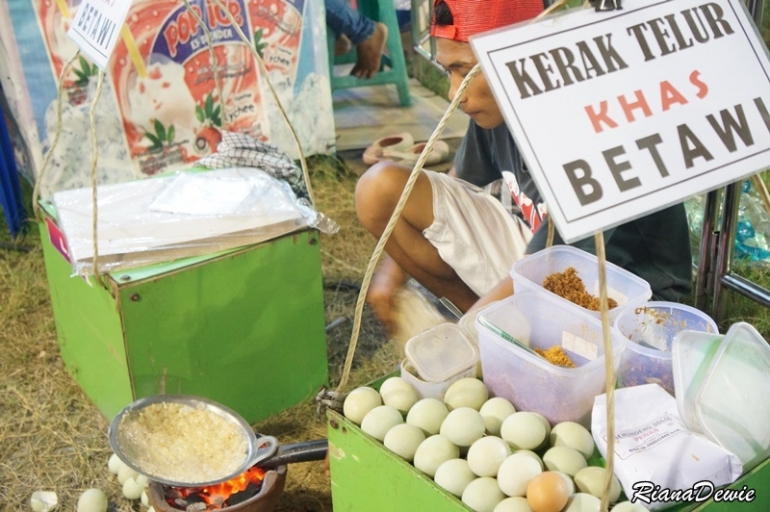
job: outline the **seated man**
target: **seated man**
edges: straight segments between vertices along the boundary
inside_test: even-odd
[[[337,47],[334,53],[341,54],[346,53],[351,42],[356,45],[357,61],[351,73],[358,78],[370,78],[379,73],[382,55],[387,41],[388,30],[385,24],[371,20],[362,15],[345,0],[325,0],[326,22],[337,37]]]
[[[429,171],[421,172],[385,249],[387,254],[372,281],[367,299],[387,328],[393,329],[393,296],[410,275],[437,296],[449,298],[462,312],[478,305],[505,297],[514,292],[509,272],[513,263],[526,254],[545,248],[549,221],[545,204],[519,153],[483,73],[479,73],[469,84],[458,106],[471,117],[468,130],[457,152],[453,171],[450,176]],[[654,299],[678,301],[688,297],[692,275],[688,225],[683,205],[679,204],[604,232],[607,259],[650,282]],[[468,41],[468,36],[534,17],[542,10],[542,0],[487,0],[483,9],[477,8],[479,0],[436,0],[431,33],[436,39],[438,61],[447,71],[450,81],[449,98],[453,98],[461,82],[478,61]],[[380,162],[369,169],[358,182],[356,192],[356,210],[361,223],[376,237],[381,236],[412,170],[389,162]],[[518,211],[514,216],[487,189],[502,178],[504,191]],[[594,236],[572,245],[594,253]],[[556,232],[554,244],[564,243]]]

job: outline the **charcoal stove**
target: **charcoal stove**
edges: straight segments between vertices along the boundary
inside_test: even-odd
[[[242,491],[231,494],[220,504],[207,504],[200,500],[195,499],[196,492],[189,493],[188,499],[180,499],[174,506],[167,501],[167,497],[171,496],[172,502],[174,494],[183,494],[178,491],[191,490],[178,488],[152,481],[147,490],[147,496],[150,504],[158,512],[198,512],[216,510],[228,512],[272,512],[281,496],[285,486],[287,467],[283,465],[265,472],[258,491],[253,490],[253,485]],[[255,493],[247,498],[249,492]]]

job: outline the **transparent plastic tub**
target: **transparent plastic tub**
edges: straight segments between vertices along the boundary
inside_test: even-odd
[[[770,381],[770,346],[753,326],[743,321],[732,325],[725,335],[704,377],[694,403],[695,417],[702,433],[737,456],[743,464],[744,471],[748,471],[770,455]]]
[[[587,292],[599,298],[598,265],[598,257],[587,252],[568,245],[556,245],[525,257],[514,263],[510,272],[513,282],[515,293],[527,290],[536,291],[548,294],[562,302],[578,309],[596,318],[600,318],[600,312],[584,308],[543,288],[544,280],[551,274],[564,272],[568,267],[574,267],[585,286]],[[617,301],[617,307],[609,310],[610,323],[614,320],[623,308],[648,301],[653,296],[649,283],[637,276],[609,262],[605,262],[608,297]]]
[[[564,421],[575,421],[590,429],[591,413],[595,397],[605,392],[605,358],[601,320],[569,305],[550,294],[522,291],[504,300],[490,305],[480,311],[476,324],[479,335],[479,344],[483,378],[493,395],[508,398],[518,410],[540,412],[552,425]],[[532,348],[545,350],[555,345],[559,345],[575,364],[576,368],[558,367],[541,357],[515,345],[485,326],[487,322]],[[610,332],[611,337],[613,365],[617,369],[626,339],[612,326]]]
[[[628,340],[618,371],[618,386],[622,388],[638,385],[657,383],[672,395],[676,397],[672,361],[672,343],[675,336],[682,331],[698,331],[712,334],[719,334],[717,325],[713,319],[703,312],[690,306],[673,302],[657,301],[649,301],[638,306],[625,308],[619,312],[614,325]]]
[[[676,334],[672,342],[671,351],[675,396],[679,413],[686,426],[690,429],[700,431],[695,415],[695,401],[706,373],[725,335],[712,334],[696,331],[685,330]]]

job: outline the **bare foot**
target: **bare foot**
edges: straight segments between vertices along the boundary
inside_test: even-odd
[[[343,55],[350,51],[352,44],[349,38],[346,35],[342,34],[335,40],[334,53],[337,57]]]
[[[358,78],[371,78],[379,71],[383,52],[385,48],[388,32],[387,26],[383,23],[377,22],[374,31],[370,37],[357,46],[357,61],[351,73]]]

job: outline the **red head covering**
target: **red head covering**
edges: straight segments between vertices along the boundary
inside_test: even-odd
[[[543,0],[434,0],[434,6],[442,1],[446,3],[452,13],[454,24],[450,26],[437,26],[434,19],[431,25],[431,36],[440,37],[462,42],[468,42],[468,38],[473,35],[509,25],[535,17],[544,10]]]

